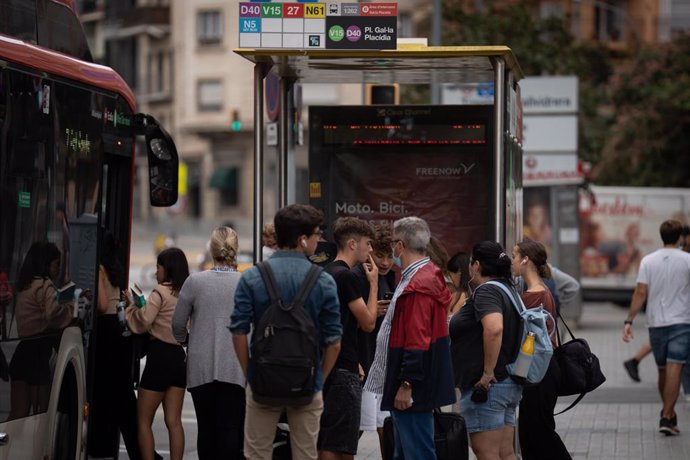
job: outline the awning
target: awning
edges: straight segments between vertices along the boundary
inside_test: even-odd
[[[217,188],[227,190],[235,189],[237,185],[237,175],[238,169],[234,167],[218,167],[213,173],[210,180],[209,185],[212,188]]]

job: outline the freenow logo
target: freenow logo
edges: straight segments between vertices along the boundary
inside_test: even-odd
[[[416,175],[420,177],[454,177],[461,176],[469,174],[471,170],[475,167],[475,163],[469,164],[460,163],[457,167],[448,167],[420,168],[416,168]]]

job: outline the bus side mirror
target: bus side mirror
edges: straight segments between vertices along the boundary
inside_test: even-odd
[[[158,122],[154,117],[146,114],[136,114],[136,124],[137,134],[144,134],[148,159],[150,202],[153,207],[168,207],[174,205],[178,199],[178,173],[179,163],[177,151],[174,142],[168,133]]]

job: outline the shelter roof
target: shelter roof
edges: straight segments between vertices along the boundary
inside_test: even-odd
[[[474,82],[493,82],[494,76],[491,57],[500,57],[504,59],[507,69],[512,71],[516,81],[523,77],[522,71],[511,49],[506,46],[446,46],[430,47],[422,45],[399,44],[397,50],[389,50],[257,49],[238,48],[233,51],[239,55],[255,63],[264,63],[278,66],[279,75],[297,77],[301,83],[389,83],[412,84]]]

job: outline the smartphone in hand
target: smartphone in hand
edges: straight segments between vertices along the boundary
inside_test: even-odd
[[[471,400],[476,403],[483,403],[487,402],[488,398],[488,391],[480,387],[475,387],[472,392],[471,396]]]
[[[384,293],[383,298],[383,300],[390,300],[394,297],[393,296],[394,293],[389,291],[389,292]]]

